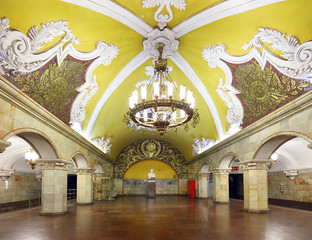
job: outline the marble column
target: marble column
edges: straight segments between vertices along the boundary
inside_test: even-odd
[[[40,215],[57,215],[64,214],[68,212],[67,207],[67,169],[71,162],[60,159],[41,159],[37,161],[42,168],[42,191],[41,189],[42,194],[41,210]]]
[[[264,160],[256,160],[240,162],[239,164],[243,167],[244,189],[244,211],[248,212],[259,213],[264,213],[269,212],[268,203],[268,182],[267,171],[271,166],[275,162],[272,160],[266,159]]]
[[[213,172],[213,201],[216,203],[229,203],[229,172],[232,170],[228,169],[214,169]]]
[[[89,168],[85,168],[83,169],[76,169],[77,175],[77,204],[84,205],[92,204],[94,203],[93,194],[93,184],[92,173],[94,172],[93,169]]]
[[[198,173],[198,182],[197,180],[198,186],[198,197],[201,198],[208,198],[208,179],[209,173]]]

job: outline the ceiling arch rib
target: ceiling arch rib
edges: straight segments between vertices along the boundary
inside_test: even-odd
[[[169,57],[186,75],[194,85],[204,99],[211,113],[215,123],[217,130],[219,139],[222,139],[224,135],[222,126],[219,114],[213,101],[205,86],[204,85],[193,69],[185,59],[177,52],[175,52]]]
[[[85,133],[86,136],[89,140],[92,129],[101,109],[104,105],[105,103],[111,95],[118,87],[129,75],[146,61],[150,58],[150,56],[146,51],[142,51],[132,59],[118,74],[106,90],[97,104],[92,114]]]
[[[63,0],[61,1],[65,2],[80,6],[102,14],[112,18],[124,24],[145,37],[147,37],[147,33],[153,30],[153,28],[143,20],[137,16],[126,9],[113,2],[110,0]]]
[[[176,26],[172,29],[176,34],[176,39],[196,29],[213,22],[227,17],[257,8],[279,2],[286,1],[286,0],[245,0],[228,0],[217,4],[197,14],[182,22]]]

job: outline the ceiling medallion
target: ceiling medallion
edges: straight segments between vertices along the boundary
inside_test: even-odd
[[[152,8],[156,6],[156,5],[160,7],[156,10],[154,14],[154,18],[158,23],[158,25],[161,30],[165,28],[167,24],[167,22],[170,22],[173,18],[173,14],[171,8],[172,5],[176,8],[180,10],[185,10],[186,5],[186,1],[184,0],[142,0],[143,9],[144,8]],[[162,12],[165,6],[168,13],[164,14]]]
[[[195,101],[192,91],[188,90],[187,93],[185,86],[181,85],[179,94],[170,76],[167,64],[167,59],[163,57],[164,43],[158,43],[157,48],[159,52],[159,56],[158,60],[155,60],[154,74],[148,84],[143,84],[141,87],[141,97],[139,103],[139,95],[137,90],[133,91],[132,95],[129,99],[129,110],[123,121],[128,125],[132,121],[138,125],[153,129],[155,133],[157,131],[161,136],[165,135],[171,128],[175,128],[177,133],[177,127],[184,125],[186,132],[189,128],[187,123],[192,120],[192,126],[195,128],[199,121],[199,115],[196,108],[194,111]]]

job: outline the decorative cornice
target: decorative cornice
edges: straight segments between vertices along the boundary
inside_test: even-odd
[[[89,175],[93,174],[95,170],[91,168],[84,168],[82,169],[75,169],[75,171],[77,174],[78,176],[78,174],[85,175]]]
[[[228,175],[231,171],[231,169],[230,168],[226,169],[225,169],[216,168],[212,170],[213,174],[215,174]]]
[[[16,170],[12,169],[0,169],[0,180],[5,181],[9,179],[12,174],[14,174],[14,171]]]
[[[285,177],[289,177],[292,181],[297,175],[298,177],[298,170],[284,170],[283,173],[287,176]]]
[[[71,166],[71,161],[64,160],[60,159],[38,159],[38,163],[42,170],[67,170],[69,166],[70,164]]]
[[[271,168],[272,164],[275,164],[275,161],[273,160],[267,159],[259,160],[257,159],[253,159],[255,160],[247,161],[243,161],[238,163],[241,167],[242,165],[243,170],[267,170]]]
[[[72,129],[60,120],[39,104],[34,101],[28,96],[22,92],[10,83],[4,78],[0,75],[0,98],[4,99],[7,102],[17,107],[31,116],[49,127],[54,130],[68,138],[92,152],[107,162],[112,164],[112,160],[105,154],[100,150],[94,146],[91,142],[85,140],[85,138],[78,134]]]
[[[265,117],[250,125],[238,132],[232,135],[220,142],[219,142],[204,152],[196,156],[189,161],[188,160],[188,165],[192,164],[203,159],[208,157],[213,154],[227,147],[248,137],[256,132],[260,131],[269,127],[277,122],[279,122],[284,119],[289,118],[293,115],[299,112],[303,109],[310,108],[312,107],[312,91],[310,91],[301,96],[277,110],[269,114]]]
[[[185,10],[186,5],[186,1],[184,0],[142,0],[143,9],[144,8],[152,8],[156,6],[156,5],[160,7],[156,10],[154,14],[154,18],[158,23],[158,25],[160,29],[164,29],[166,26],[168,21],[169,23],[173,18],[173,14],[171,8],[172,5],[176,8],[180,10]],[[168,13],[164,14],[162,13],[165,6]]]
[[[0,139],[0,153],[3,153],[7,147],[11,145],[11,143],[7,141]]]

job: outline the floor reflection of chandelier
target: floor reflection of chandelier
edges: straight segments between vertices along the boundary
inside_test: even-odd
[[[164,46],[162,43],[158,43],[156,47],[159,52],[159,57],[157,61],[155,61],[154,74],[148,84],[145,84],[140,87],[140,99],[138,90],[134,90],[131,97],[129,99],[129,111],[125,117],[125,122],[129,125],[131,120],[137,125],[143,126],[154,130],[154,132],[158,131],[161,136],[165,135],[168,130],[175,127],[177,133],[177,127],[185,124],[184,128],[187,132],[188,128],[187,123],[192,120],[191,126],[195,127],[199,121],[199,115],[195,109],[194,111],[195,101],[192,91],[188,90],[187,93],[185,86],[181,85],[178,92],[178,88],[169,75],[169,71],[167,65],[167,59],[163,59],[162,56]]]

